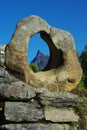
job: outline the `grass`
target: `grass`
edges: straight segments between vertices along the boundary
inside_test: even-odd
[[[81,98],[81,101],[76,104],[75,109],[79,116],[80,117],[78,130],[87,130],[87,124],[86,120],[87,120],[85,117],[87,117],[87,86],[85,86],[83,81],[81,80],[77,87],[78,88],[75,88],[72,92],[77,95]]]

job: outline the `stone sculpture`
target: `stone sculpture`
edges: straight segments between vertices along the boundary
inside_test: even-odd
[[[65,31],[52,27],[45,21],[41,18],[37,16],[31,16],[21,20],[17,25],[16,29],[14,33],[10,43],[7,45],[6,50],[6,66],[13,71],[17,72],[19,75],[20,79],[36,88],[41,88],[41,89],[45,88],[53,92],[66,91],[70,91],[75,88],[81,79],[82,74],[82,70],[78,61],[77,54],[75,48],[75,44],[72,36],[69,32]],[[36,33],[40,33],[41,38],[48,44],[50,51],[50,56],[49,61],[47,65],[44,69],[44,70],[37,73],[35,73],[31,70],[27,61],[28,49],[28,42],[32,36],[36,34]]]

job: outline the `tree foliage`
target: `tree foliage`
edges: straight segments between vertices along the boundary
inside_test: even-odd
[[[36,73],[36,72],[40,71],[39,67],[36,65],[38,64],[32,63],[29,65],[32,70],[32,71]]]
[[[84,84],[86,87],[87,89],[87,45],[85,45],[84,52],[83,50],[80,56],[80,61],[83,71],[83,80]]]

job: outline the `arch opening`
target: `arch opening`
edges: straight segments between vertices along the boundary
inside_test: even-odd
[[[48,34],[44,31],[40,31],[40,32],[32,36],[30,40],[29,39],[28,48],[28,63],[29,63],[32,70],[35,68],[36,70],[33,72],[44,71],[45,71],[58,68],[64,65],[64,61],[63,52],[61,49],[57,49],[55,45],[54,45],[52,40],[49,34]]]
[[[31,37],[28,43],[28,53],[27,57],[28,63],[33,71],[36,72],[41,71],[45,68],[48,63],[50,55],[50,52],[48,44],[40,37],[40,33],[37,33]]]

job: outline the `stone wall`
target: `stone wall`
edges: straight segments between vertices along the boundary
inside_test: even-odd
[[[36,88],[34,88],[28,84],[24,83],[24,82],[19,80],[12,71],[9,71],[5,65],[4,63],[2,67],[3,60],[0,63],[0,130],[77,130],[78,123],[79,121],[79,117],[75,110],[76,103],[77,104],[80,100],[80,99],[77,95],[73,94],[70,92],[52,92],[47,90],[41,89],[41,91]],[[0,56],[5,54],[3,50],[2,55],[0,52]]]
[[[70,92],[76,87],[80,80],[82,75],[82,70],[78,61],[74,40],[72,36],[69,32],[61,30],[55,28],[50,26],[46,21],[41,18],[37,16],[30,16],[20,21],[17,25],[10,43],[5,47],[0,45],[0,130],[77,130],[80,118],[76,110],[76,106],[80,101],[80,97]],[[27,61],[27,49],[28,41],[32,36],[36,34],[36,33],[40,33],[41,38],[46,41],[49,47],[50,51],[50,58],[45,70],[35,73],[31,70]]]

